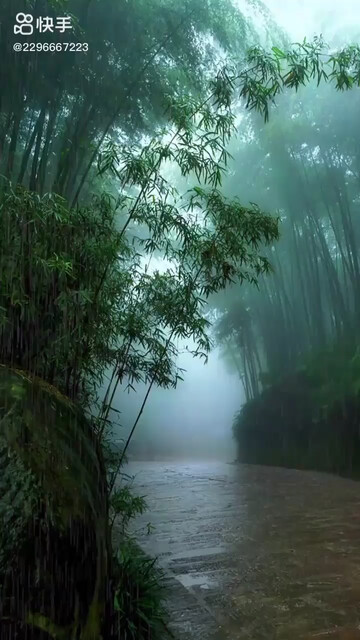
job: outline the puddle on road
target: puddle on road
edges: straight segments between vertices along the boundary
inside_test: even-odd
[[[176,579],[186,588],[197,587],[197,586],[205,590],[217,587],[218,585],[217,581],[214,580],[203,574],[195,574],[187,573],[189,574],[176,575]]]
[[[198,548],[190,550],[184,550],[179,553],[175,553],[171,555],[171,560],[182,560],[200,558],[208,556],[216,555],[220,555],[226,552],[226,547],[223,545],[219,545],[215,547],[210,547]]]

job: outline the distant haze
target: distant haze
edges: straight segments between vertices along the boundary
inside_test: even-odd
[[[204,365],[203,361],[193,358],[187,353],[180,356],[178,364],[188,370],[184,375],[184,382],[180,383],[177,389],[164,390],[156,389],[151,393],[142,418],[139,424],[129,453],[144,458],[218,458],[232,460],[235,456],[231,432],[233,415],[244,401],[242,388],[238,377],[228,373],[219,357],[218,352],[214,351],[209,358],[208,364]],[[124,427],[121,433],[123,437],[130,430],[124,425],[131,425],[135,418],[146,389],[142,386],[136,394],[120,391],[116,398],[115,407],[123,411],[122,420]]]
[[[344,0],[340,2],[332,2],[328,0],[288,0],[268,0],[264,2],[271,11],[277,24],[287,32],[291,39],[302,40],[305,36],[309,39],[316,35],[322,34],[328,42],[337,41],[352,40],[359,36],[360,24],[358,17],[359,9],[359,4],[357,0]]]

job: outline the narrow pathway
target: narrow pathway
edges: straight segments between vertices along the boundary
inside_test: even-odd
[[[160,564],[166,569],[168,584],[167,607],[171,616],[171,628],[176,638],[180,640],[321,640],[360,640],[360,483],[324,474],[266,467],[212,463],[195,464],[152,462],[132,462],[126,471],[136,475],[134,486],[138,494],[147,496],[149,511],[135,522],[136,530],[149,521],[156,529],[149,537],[143,531],[137,534],[139,543],[147,553],[158,556]]]

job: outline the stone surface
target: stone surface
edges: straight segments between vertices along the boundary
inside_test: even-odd
[[[149,510],[134,523],[138,542],[147,553],[158,556],[160,565],[166,570],[168,591],[167,606],[171,618],[170,628],[178,640],[311,640],[360,640],[360,483],[325,474],[275,468],[217,463],[197,463],[132,462],[127,471],[135,475],[134,486],[138,494],[147,496]],[[149,521],[156,529],[148,536],[143,527]]]

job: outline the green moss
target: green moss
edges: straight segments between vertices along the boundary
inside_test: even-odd
[[[51,497],[51,501],[56,507],[57,517],[61,518],[61,524],[66,524],[69,517],[86,518],[90,513],[95,514],[101,511],[103,498],[99,482],[101,470],[92,432],[86,421],[71,403],[54,388],[38,379],[33,380],[24,373],[0,367],[0,433],[12,451],[16,452],[25,465],[41,483],[45,492]]]
[[[4,614],[23,620],[59,640],[79,637],[83,640],[99,640],[104,607],[108,552],[107,533],[108,522],[105,472],[101,455],[91,427],[78,409],[53,387],[22,372],[0,366],[0,461],[2,473],[0,479],[1,500],[0,505],[0,598],[5,604]],[[21,595],[14,605],[14,593]]]
[[[38,629],[47,633],[55,640],[68,640],[74,637],[73,631],[69,628],[61,629],[50,620],[43,615],[29,612],[26,617],[27,624]]]

